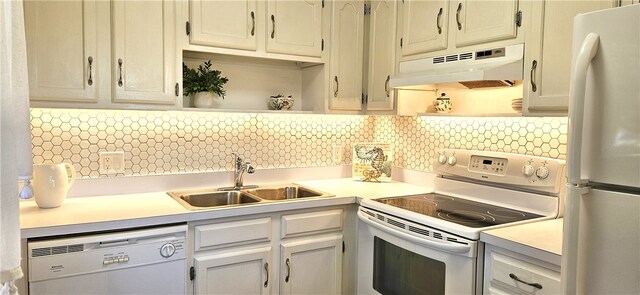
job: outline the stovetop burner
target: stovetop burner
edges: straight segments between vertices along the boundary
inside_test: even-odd
[[[377,199],[375,201],[428,216],[451,222],[470,227],[479,228],[542,217],[541,215],[516,210],[468,200],[435,193],[417,195]]]

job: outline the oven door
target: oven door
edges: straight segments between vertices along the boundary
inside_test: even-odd
[[[360,220],[358,226],[358,264],[357,287],[357,294],[474,294],[476,284],[477,242],[468,240],[415,223],[360,206],[358,214]]]

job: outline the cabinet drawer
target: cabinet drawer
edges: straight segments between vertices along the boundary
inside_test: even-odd
[[[282,216],[282,228],[281,237],[285,238],[307,234],[329,231],[337,231],[342,229],[342,209],[337,209],[335,210],[329,210],[323,211],[288,215]]]
[[[490,278],[491,286],[506,285],[517,289],[528,294],[561,294],[560,274],[558,271],[549,269],[535,264],[508,256],[501,253],[492,252],[490,257],[492,268],[490,274],[492,277]],[[516,280],[516,276],[520,280],[529,283],[538,283],[542,288],[540,289],[523,283]]]
[[[219,247],[259,242],[267,242],[271,240],[271,218],[261,218],[257,219],[245,220],[196,226],[194,230],[195,240],[195,252],[204,248],[211,247]]]

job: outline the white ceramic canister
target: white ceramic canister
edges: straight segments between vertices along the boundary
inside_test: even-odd
[[[65,200],[68,190],[74,183],[76,175],[74,167],[67,163],[61,163],[59,164],[35,164],[33,167],[33,179],[32,183],[35,201],[40,208],[52,208],[59,207]]]
[[[434,102],[434,107],[437,113],[449,113],[452,109],[452,104],[451,100],[447,97],[445,93],[442,93],[440,97],[437,98]]]

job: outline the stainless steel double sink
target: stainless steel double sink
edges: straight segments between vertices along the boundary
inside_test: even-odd
[[[169,192],[168,194],[187,209],[192,210],[201,210],[213,208],[224,207],[238,206],[270,202],[278,202],[310,198],[314,198],[333,197],[334,195],[329,194],[298,185],[294,184],[286,184],[288,185],[271,186],[233,191],[218,191],[214,189],[174,192]]]

